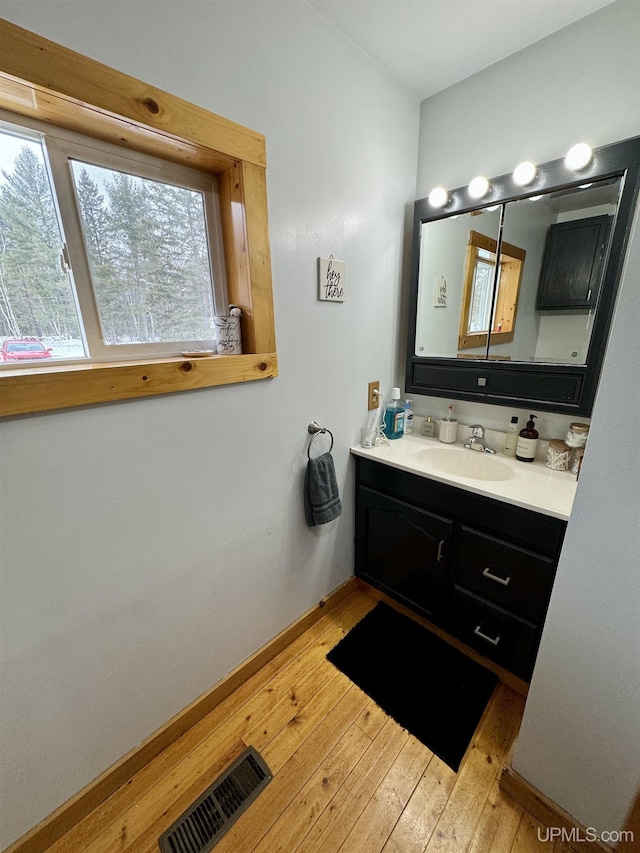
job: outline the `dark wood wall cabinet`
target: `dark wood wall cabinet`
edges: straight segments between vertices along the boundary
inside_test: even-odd
[[[596,305],[613,216],[602,215],[551,225],[548,233],[537,299],[537,310],[551,310],[585,308],[592,308]]]
[[[355,564],[354,574],[520,678],[528,681],[533,668],[567,522],[355,456],[357,474]]]

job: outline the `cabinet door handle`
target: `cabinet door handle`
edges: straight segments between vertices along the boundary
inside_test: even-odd
[[[500,634],[492,638],[483,633],[480,625],[477,625],[473,633],[488,642],[495,646],[497,646],[501,638]]]
[[[509,576],[502,578],[492,573],[490,567],[485,567],[483,572],[483,576],[503,585],[506,586],[508,585],[511,579]]]
[[[443,557],[443,549],[445,544],[445,540],[441,540],[438,545],[437,557],[437,561],[441,561]]]

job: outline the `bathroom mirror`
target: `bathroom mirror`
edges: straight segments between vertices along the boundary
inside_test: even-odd
[[[562,159],[538,166],[535,179],[524,191],[516,186],[511,175],[493,179],[481,206],[471,204],[466,187],[452,192],[443,213],[434,211],[427,198],[415,202],[414,247],[406,389],[410,392],[589,416],[591,411],[638,191],[640,159],[640,137],[596,149],[590,164],[579,172],[569,170]]]

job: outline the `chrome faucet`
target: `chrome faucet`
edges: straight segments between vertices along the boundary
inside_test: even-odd
[[[479,424],[471,425],[472,434],[463,447],[479,452],[486,452],[491,454],[495,454],[496,450],[490,447],[486,442],[484,438],[485,430],[483,426]]]

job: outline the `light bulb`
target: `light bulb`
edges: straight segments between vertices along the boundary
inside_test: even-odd
[[[578,143],[570,149],[565,158],[565,165],[570,169],[576,171],[580,171],[588,166],[591,161],[593,156],[593,152],[590,146],[586,143]]]
[[[536,176],[537,172],[537,167],[531,161],[524,161],[516,167],[513,173],[513,181],[519,186],[526,186],[532,183]]]
[[[489,191],[490,187],[489,181],[483,176],[476,176],[470,183],[468,189],[469,196],[474,199],[479,199],[485,197]]]
[[[449,194],[443,187],[435,187],[429,195],[429,202],[432,207],[441,208],[447,204],[449,200]]]

